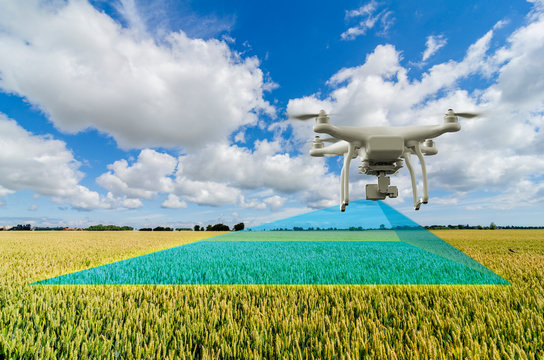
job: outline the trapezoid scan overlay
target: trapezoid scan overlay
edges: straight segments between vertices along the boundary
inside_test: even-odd
[[[152,253],[44,280],[34,283],[43,285],[140,284],[510,284],[504,279],[381,201],[358,200],[350,203],[348,211],[343,213],[335,206],[264,224],[241,231],[226,234]]]

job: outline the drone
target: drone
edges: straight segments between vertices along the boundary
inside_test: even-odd
[[[438,125],[361,127],[351,126],[335,126],[330,123],[330,118],[324,110],[316,114],[309,114],[293,115],[289,117],[299,120],[307,120],[315,118],[314,132],[321,134],[329,134],[331,138],[321,138],[317,135],[313,140],[310,155],[316,157],[343,155],[344,161],[340,178],[340,209],[343,213],[349,204],[349,175],[351,160],[360,157],[362,162],[359,167],[360,173],[377,176],[378,184],[366,184],[366,200],[383,200],[387,197],[394,198],[398,196],[398,187],[390,185],[390,175],[395,174],[403,167],[405,162],[410,174],[412,186],[414,209],[419,211],[421,204],[427,204],[429,199],[427,173],[424,156],[436,155],[438,151],[432,139],[449,132],[458,132],[461,128],[457,117],[472,118],[480,115],[475,113],[457,113],[450,109],[445,113],[443,124]],[[421,165],[423,186],[423,197],[418,199],[416,179],[411,159],[411,155],[416,155]],[[324,145],[328,142],[333,144]]]

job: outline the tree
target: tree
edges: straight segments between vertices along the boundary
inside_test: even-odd
[[[492,221],[489,228],[492,230],[498,229],[497,228],[497,227],[495,223],[493,222]]]
[[[10,229],[13,231],[30,231],[31,229],[31,225],[29,224],[24,225],[20,224],[18,224],[18,225]]]
[[[104,225],[100,224],[98,225],[94,225],[90,226],[84,230],[93,231],[129,231],[133,230],[133,227],[127,226],[122,226],[122,227],[114,225]]]
[[[173,231],[173,229],[169,227],[166,227],[158,226],[154,228],[153,227],[153,231]]]
[[[195,225],[194,227],[194,231],[200,231],[200,225]]]
[[[245,226],[243,222],[239,223],[235,225],[234,226],[234,231],[239,231],[244,230]]]
[[[212,225],[207,225],[206,227],[206,231],[211,231],[212,229]]]
[[[219,223],[221,224],[216,224],[211,227],[211,231],[230,231],[230,228],[226,225]]]

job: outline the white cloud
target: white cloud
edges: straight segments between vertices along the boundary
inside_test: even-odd
[[[317,207],[337,202],[338,176],[329,173],[326,165],[323,159],[312,159],[305,153],[298,156],[292,156],[285,152],[282,141],[266,141],[256,142],[254,151],[242,147],[221,144],[204,148],[178,158],[149,149],[142,150],[137,160],[130,164],[125,158],[107,166],[111,170],[98,177],[97,182],[110,192],[108,198],[112,206],[121,203],[122,199],[141,199],[152,200],[162,193],[170,195],[168,200],[162,203],[162,207],[175,207],[186,206],[185,201],[202,205],[217,206],[230,204],[260,210],[269,209],[275,212],[285,204],[287,197],[278,194],[294,195],[310,206]]]
[[[266,208],[266,203],[262,202],[259,200],[255,198],[246,200],[244,196],[243,195],[240,202],[240,206],[244,208],[254,209],[259,210],[265,210]]]
[[[442,35],[431,35],[427,37],[426,44],[426,48],[424,52],[423,51],[422,59],[423,63],[425,61],[437,52],[440,48],[444,47],[447,43],[447,39]]]
[[[120,201],[120,205],[123,207],[131,209],[134,209],[139,208],[143,206],[143,203],[138,199],[133,199],[129,198],[127,199],[123,199]]]
[[[262,201],[256,198],[251,199],[247,200],[242,196],[242,198],[240,202],[240,206],[244,208],[249,208],[259,210],[264,210],[268,208],[274,212],[280,210],[288,199],[286,197],[282,197],[277,195],[274,195],[263,199]]]
[[[293,193],[307,189],[308,185],[315,181],[326,173],[326,168],[322,159],[313,159],[306,155],[293,157],[285,152],[280,141],[256,141],[254,151],[234,145],[219,145],[206,147],[199,152],[184,157],[182,161],[183,167],[183,175],[195,180],[208,180],[220,182],[228,182],[244,189],[270,188],[283,193]]]
[[[125,196],[129,198],[141,198],[149,200],[155,197],[159,192],[166,193],[173,191],[174,187],[174,180],[168,176],[174,174],[178,162],[176,158],[164,153],[160,153],[154,150],[148,149],[144,149],[140,153],[136,162],[130,166],[125,159],[117,161],[112,164],[108,165],[109,172],[103,174],[97,178],[97,183],[109,191],[115,196]]]
[[[201,205],[216,206],[220,206],[230,204],[236,204],[239,200],[242,194],[240,190],[234,187],[228,185],[222,182],[206,181],[195,181],[179,175],[176,180],[175,194],[182,197],[188,201]]]
[[[188,204],[184,201],[181,201],[177,196],[173,194],[168,194],[168,199],[164,201],[161,205],[161,207],[166,208],[176,209],[181,208],[187,208]]]
[[[379,12],[378,13],[379,3],[373,0],[357,9],[346,11],[346,18],[350,19],[354,18],[359,19],[359,23],[355,26],[349,28],[345,32],[340,35],[343,40],[353,40],[359,36],[366,34],[368,30],[373,29],[378,23],[380,26],[379,34],[383,35],[387,33],[387,32],[394,22],[395,20],[392,16],[392,12],[386,9]]]
[[[72,152],[66,148],[66,144],[62,141],[53,139],[49,136],[37,136],[30,133],[18,125],[15,121],[8,119],[5,115],[0,113],[0,196],[4,196],[22,189],[30,189],[41,195],[50,196],[54,202],[67,203],[79,209],[105,208],[109,206],[100,198],[99,194],[79,184],[84,174],[78,170],[80,163],[74,159]]]
[[[234,137],[234,141],[237,142],[241,143],[245,143],[245,132],[243,131],[239,131]]]
[[[266,86],[258,61],[255,57],[245,58],[231,50],[226,42],[213,39],[207,40],[191,39],[182,32],[172,33],[157,41],[142,33],[144,25],[140,21],[132,1],[124,1],[124,13],[135,28],[123,28],[104,13],[98,11],[85,1],[56,2],[45,4],[36,1],[4,2],[0,14],[0,57],[0,89],[23,97],[41,109],[58,128],[67,132],[76,132],[93,127],[114,137],[121,147],[170,146],[198,147],[203,144],[225,141],[231,133],[241,126],[257,122],[257,114],[263,112],[273,115],[275,110],[263,98],[263,90]]]
[[[119,0],[119,2],[115,2],[114,5],[116,9],[123,17],[128,22],[129,28],[136,32],[137,35],[142,35],[147,33],[147,27],[144,20],[140,15],[136,4],[134,0]]]
[[[268,206],[271,210],[276,211],[280,209],[285,203],[287,200],[287,198],[278,196],[279,195],[275,195],[264,199],[264,201]]]
[[[527,207],[544,204],[544,181],[537,182],[527,179],[523,179],[513,186],[509,188],[509,190],[490,200],[491,207],[506,210],[510,209],[513,207]]]

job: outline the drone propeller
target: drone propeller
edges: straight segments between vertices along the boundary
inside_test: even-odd
[[[289,117],[294,119],[301,120],[308,120],[319,116],[319,114],[299,114],[295,115],[290,115]]]
[[[289,114],[289,118],[292,118],[298,120],[304,120],[302,121],[308,120],[314,118],[320,117],[320,116],[328,118],[329,115],[332,115],[327,113],[323,110],[322,110],[318,113],[314,113],[294,114]]]
[[[469,119],[480,116],[482,114],[478,113],[462,112],[458,112],[460,113],[454,113],[454,115],[460,117]]]

